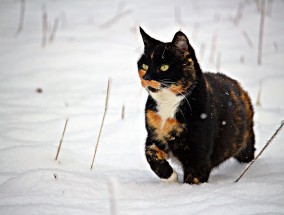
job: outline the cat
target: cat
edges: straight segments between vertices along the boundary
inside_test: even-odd
[[[254,159],[255,146],[254,124],[253,119],[254,111],[248,93],[244,91],[237,81],[221,73],[202,72],[194,51],[187,37],[182,31],[178,31],[171,42],[164,43],[151,37],[140,27],[140,31],[144,44],[144,52],[138,62],[138,72],[142,85],[147,91],[149,95],[146,103],[145,116],[147,135],[145,146],[145,152],[146,158],[151,168],[159,178],[167,182],[173,182],[178,181],[178,176],[167,160],[172,157],[177,159],[182,166],[184,183],[193,184],[200,184],[208,181],[211,170],[233,156],[241,163],[248,163]]]

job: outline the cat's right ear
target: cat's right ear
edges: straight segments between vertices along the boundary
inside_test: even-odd
[[[190,46],[187,36],[182,32],[180,31],[178,31],[175,35],[172,42],[177,49],[184,51],[189,52]]]
[[[148,35],[140,26],[140,33],[142,37],[144,43],[145,49],[146,50],[154,46],[158,43],[161,42],[157,40]]]

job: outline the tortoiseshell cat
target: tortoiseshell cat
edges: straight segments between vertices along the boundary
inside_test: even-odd
[[[163,181],[177,181],[177,175],[167,160],[172,156],[178,159],[182,165],[184,173],[184,183],[195,184],[207,182],[212,169],[232,156],[242,163],[246,163],[254,160],[255,142],[253,127],[253,108],[247,92],[243,90],[238,82],[220,73],[203,73],[196,58],[195,53],[185,34],[180,31],[175,34],[172,42],[163,43],[147,35],[141,27],[140,32],[144,42],[144,52],[138,62],[138,71],[142,85],[149,93],[145,111],[146,119],[146,128],[148,133],[145,150],[147,160],[151,168]]]

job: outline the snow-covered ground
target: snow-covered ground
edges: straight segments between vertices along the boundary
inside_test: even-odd
[[[138,33],[138,26],[142,25],[153,36],[164,41],[170,41],[177,30],[182,29],[188,36],[199,57],[203,70],[219,71],[239,80],[251,96],[255,105],[261,82],[261,107],[255,107],[255,124],[257,153],[261,149],[284,118],[284,23],[284,1],[267,0],[267,13],[264,24],[263,52],[262,65],[257,65],[258,39],[260,15],[257,10],[256,1],[205,1],[165,0],[153,1],[90,1],[48,0],[36,1],[26,0],[23,30],[16,34],[20,13],[21,0],[1,0],[0,5],[0,214],[181,214],[284,214],[284,130],[280,133],[260,158],[238,183],[233,183],[245,167],[233,160],[228,161],[212,172],[209,183],[191,186],[180,182],[169,184],[161,182],[150,169],[144,157],[144,142],[146,135],[144,124],[144,104],[147,96],[140,85],[136,67],[136,62],[142,50],[142,41]],[[107,81],[111,76],[112,82],[107,115],[93,170],[89,170],[104,110]],[[48,38],[58,19],[59,24],[53,41],[42,47],[42,14],[45,9],[48,16]],[[58,161],[54,160],[66,118],[69,120]],[[121,120],[122,105],[126,106],[125,119]]]

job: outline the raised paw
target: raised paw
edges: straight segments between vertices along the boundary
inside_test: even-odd
[[[146,157],[149,164],[151,168],[156,174],[156,175],[164,181],[171,182],[177,181],[177,175],[175,171],[172,168],[166,159],[167,155],[164,151],[159,149],[156,145],[149,145],[151,146],[146,146],[145,151]]]

